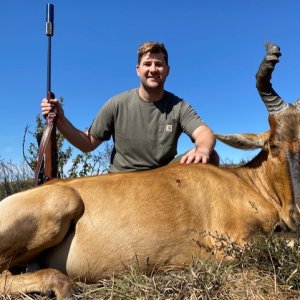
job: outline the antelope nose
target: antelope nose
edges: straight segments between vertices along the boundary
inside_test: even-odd
[[[298,226],[300,223],[300,208],[298,204],[296,204],[294,208],[295,209],[292,209],[290,213],[291,215],[291,217]]]

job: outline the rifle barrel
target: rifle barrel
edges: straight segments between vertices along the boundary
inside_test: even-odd
[[[48,38],[48,46],[47,65],[47,97],[48,101],[50,100],[51,86],[51,37],[53,36],[54,32],[54,5],[49,3],[46,6],[46,35]]]
[[[45,179],[52,179],[57,177],[57,156],[56,133],[56,122],[55,117],[51,120],[53,126],[49,140],[49,141],[45,150],[44,173]],[[51,91],[51,39],[54,33],[54,5],[49,3],[46,6],[46,35],[48,38],[48,42],[47,65],[47,98],[49,102],[51,98],[52,99],[56,97]],[[48,115],[47,122],[50,120]],[[50,112],[53,113],[53,110]]]

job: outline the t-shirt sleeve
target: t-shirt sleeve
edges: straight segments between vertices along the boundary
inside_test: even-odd
[[[180,121],[183,132],[186,133],[193,141],[192,134],[197,127],[205,124],[204,122],[191,105],[184,101],[182,101],[182,106],[180,112]]]
[[[89,134],[90,134],[94,137],[102,141],[106,141],[110,139],[111,135],[113,134],[114,122],[113,104],[111,100],[110,100],[102,107],[96,116],[92,123],[92,124],[89,129]]]

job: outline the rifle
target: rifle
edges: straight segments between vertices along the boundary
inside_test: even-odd
[[[57,177],[57,156],[56,133],[56,108],[53,106],[46,119],[46,124],[45,128],[39,147],[39,152],[37,162],[37,166],[35,172],[35,185],[41,184],[48,180],[52,179]],[[50,102],[50,99],[54,99],[55,95],[51,91],[51,39],[53,35],[54,31],[54,5],[48,3],[46,6],[46,35],[48,38],[47,68],[47,89],[46,93],[48,102]]]

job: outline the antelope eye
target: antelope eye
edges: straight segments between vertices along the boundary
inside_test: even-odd
[[[273,155],[271,156],[277,157],[279,155],[279,151],[280,147],[278,143],[277,144],[273,143],[270,143],[269,145],[271,154]]]

